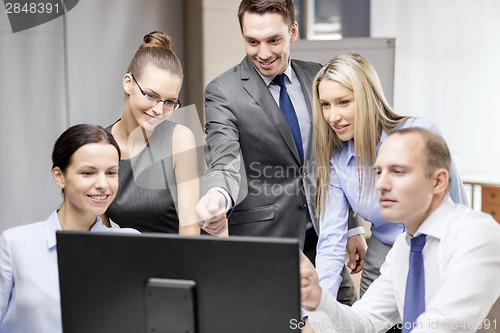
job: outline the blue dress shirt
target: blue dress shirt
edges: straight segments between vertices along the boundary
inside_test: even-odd
[[[377,195],[373,183],[371,188],[364,186],[359,201],[359,179],[355,155],[354,140],[346,141],[342,150],[333,152],[330,162],[330,185],[329,194],[326,202],[324,218],[320,220],[320,231],[317,249],[316,266],[322,287],[328,290],[332,295],[336,296],[341,280],[341,271],[345,261],[346,252],[348,208],[349,204],[357,214],[367,221],[372,223],[371,229],[372,235],[385,244],[392,245],[397,237],[405,231],[404,225],[400,223],[393,223],[386,221],[381,217]],[[467,197],[460,177],[456,167],[452,163],[450,197],[456,203],[468,204]],[[416,127],[422,127],[440,134],[436,125],[429,121],[418,118],[410,118],[401,124],[399,128]],[[383,132],[376,152],[387,137],[387,133]],[[365,180],[365,184],[369,182]]]
[[[56,232],[61,229],[56,209],[47,220],[26,225],[11,228],[3,232],[0,238],[0,333],[19,332],[48,332],[53,333],[62,332],[59,284],[56,244]],[[96,223],[92,226],[91,231],[96,232],[118,232],[139,233],[132,229],[106,228],[98,216]]]

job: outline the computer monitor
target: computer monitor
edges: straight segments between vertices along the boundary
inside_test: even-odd
[[[240,237],[218,238],[209,236],[191,237],[163,234],[144,234],[140,235],[57,231],[57,245],[59,268],[63,332],[68,333],[84,333],[95,332],[118,333],[167,332],[200,333],[291,332],[300,318],[299,241],[291,239]]]

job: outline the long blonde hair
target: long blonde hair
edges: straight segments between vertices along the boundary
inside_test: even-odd
[[[361,55],[354,53],[347,53],[335,57],[323,66],[317,75],[313,84],[313,96],[314,122],[316,135],[317,177],[316,208],[317,216],[322,217],[325,209],[325,205],[329,190],[330,174],[329,162],[334,150],[339,151],[343,149],[343,142],[333,130],[324,118],[319,96],[318,86],[322,80],[333,80],[343,85],[353,92],[355,105],[354,128],[354,143],[359,182],[360,186],[359,190],[358,205],[360,200],[363,186],[372,186],[374,175],[372,168],[376,158],[376,147],[380,140],[382,130],[388,132],[399,124],[408,118],[397,114],[392,110],[385,97],[377,74],[372,65]],[[365,176],[368,180],[368,184],[364,183]]]

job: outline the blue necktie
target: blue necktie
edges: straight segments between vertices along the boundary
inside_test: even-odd
[[[292,132],[295,143],[297,147],[301,162],[303,163],[304,161],[302,142],[299,124],[293,105],[289,96],[285,84],[286,76],[285,74],[281,74],[276,76],[272,81],[280,86],[279,106],[284,116],[287,121]]]
[[[426,236],[427,235],[423,234],[419,236],[411,239],[411,249],[409,261],[409,269],[407,279],[403,315],[403,326],[402,331],[403,333],[410,332],[414,326],[414,324],[419,315],[425,311],[425,281],[423,259],[422,250],[425,244]]]

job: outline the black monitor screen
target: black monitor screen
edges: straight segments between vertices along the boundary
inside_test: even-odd
[[[223,239],[209,236],[190,237],[162,234],[145,234],[139,235],[80,232],[57,232],[57,238],[63,329],[65,333],[83,333],[96,332],[117,333],[166,332],[199,333],[290,332],[300,316],[299,262],[298,241],[291,239],[232,237]]]

